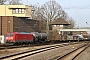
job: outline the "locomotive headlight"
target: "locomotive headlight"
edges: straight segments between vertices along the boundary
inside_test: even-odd
[[[13,39],[13,37],[9,38],[12,39]]]
[[[8,39],[8,37],[5,38]]]

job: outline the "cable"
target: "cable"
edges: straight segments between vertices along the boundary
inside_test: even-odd
[[[84,21],[78,13],[74,7],[70,0],[68,0],[72,6],[75,11],[79,17],[80,19]],[[81,24],[81,23],[80,22],[80,24]],[[83,24],[82,23],[82,25],[83,25]]]

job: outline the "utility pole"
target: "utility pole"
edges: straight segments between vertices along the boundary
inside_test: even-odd
[[[79,28],[79,22],[78,24],[78,30]]]
[[[46,32],[48,36],[49,39],[49,22],[47,18],[47,20],[46,31]]]

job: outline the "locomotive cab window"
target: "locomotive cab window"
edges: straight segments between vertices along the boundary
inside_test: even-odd
[[[7,36],[13,36],[15,34],[10,33],[8,34],[5,35]]]

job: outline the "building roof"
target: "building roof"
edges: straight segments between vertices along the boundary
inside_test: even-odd
[[[55,25],[71,25],[63,19],[61,18],[59,18],[55,20],[50,23],[50,24]]]

